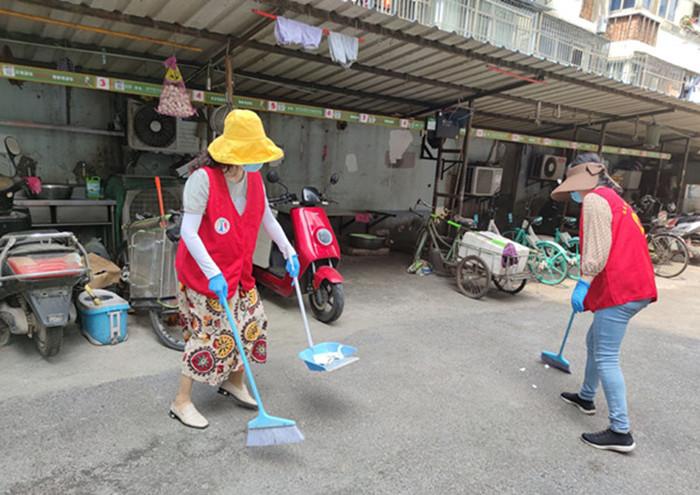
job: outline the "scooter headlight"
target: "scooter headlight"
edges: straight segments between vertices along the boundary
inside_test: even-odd
[[[325,246],[331,245],[333,241],[333,236],[331,232],[327,228],[322,228],[317,231],[316,236],[318,242]]]

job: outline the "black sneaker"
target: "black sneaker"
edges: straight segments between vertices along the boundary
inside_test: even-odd
[[[571,393],[565,392],[561,394],[562,400],[568,403],[576,406],[579,410],[585,414],[590,415],[594,415],[596,412],[595,402],[581,399],[577,393]]]
[[[617,452],[626,453],[630,452],[634,449],[636,445],[632,436],[630,433],[618,433],[608,429],[603,431],[595,433],[586,433],[582,434],[581,438],[583,442],[595,448],[605,450],[612,450]]]

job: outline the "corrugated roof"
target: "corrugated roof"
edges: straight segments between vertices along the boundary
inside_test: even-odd
[[[88,12],[78,0],[10,0],[4,8],[18,12],[180,43],[201,51],[173,48],[0,15],[0,38],[18,40],[10,45],[15,58],[26,63],[54,64],[64,55],[85,71],[123,74],[135,79],[161,79],[164,71],[157,61],[175,53],[181,62],[186,78],[223,49],[225,34],[239,38],[253,32],[250,42],[234,49],[235,92],[279,100],[297,101],[320,106],[335,106],[392,115],[414,115],[473,94],[468,88],[490,90],[518,82],[509,75],[488,70],[488,60],[497,60],[503,66],[523,67],[522,75],[544,75],[544,83],[527,85],[476,100],[475,126],[570,138],[572,130],[560,128],[573,124],[584,125],[604,119],[674,109],[670,112],[638,119],[642,123],[655,122],[665,127],[664,139],[680,136],[674,129],[692,137],[700,130],[700,106],[549,61],[371,11],[342,0],[313,0],[298,2],[270,1],[266,3],[225,0],[193,1],[171,0],[95,0],[82,3],[97,11]],[[273,24],[251,12],[255,8],[282,13],[289,17],[346,34],[363,37],[358,64],[348,71],[330,62],[325,43],[313,54],[275,47]],[[403,34],[409,34],[439,42],[428,47],[395,38],[389,30],[380,34],[333,22],[319,11],[354,19]],[[630,120],[607,125],[610,144],[628,145],[638,143],[633,136],[644,136],[644,126]],[[205,35],[182,34],[131,23],[128,19],[118,20],[113,11],[208,31]],[[67,43],[83,52],[37,46]],[[473,58],[449,52],[448,46],[471,52]],[[674,142],[668,149],[681,152],[683,142]],[[305,15],[301,4],[309,6],[313,15]],[[66,12],[65,5],[76,6],[77,12]],[[189,85],[204,83],[202,75]],[[221,83],[224,75],[216,74],[215,83]],[[693,139],[693,147],[700,147],[700,138]],[[106,54],[93,54],[88,50],[103,50]],[[149,63],[138,57],[154,59]]]

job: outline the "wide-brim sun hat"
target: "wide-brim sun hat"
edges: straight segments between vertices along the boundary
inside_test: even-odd
[[[588,191],[597,187],[599,183],[599,177],[607,173],[607,169],[603,163],[589,162],[574,166],[568,169],[565,180],[556,188],[551,192],[551,198],[555,201],[563,202],[568,200],[572,192],[579,191]]]
[[[221,164],[230,165],[242,165],[274,162],[283,158],[284,153],[266,134],[260,117],[254,111],[237,109],[229,112],[225,119],[223,134],[212,141],[208,147],[208,151],[213,160]]]

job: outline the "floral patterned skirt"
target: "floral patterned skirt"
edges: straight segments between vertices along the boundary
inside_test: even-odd
[[[196,381],[203,382],[216,386],[227,380],[230,373],[240,370],[243,365],[225,312],[217,299],[212,299],[181,284],[178,296],[178,306],[184,325],[184,336],[186,344],[182,359],[182,373]],[[265,363],[267,354],[267,334],[268,322],[256,288],[246,291],[240,288],[228,302],[237,325],[246,354],[250,362]]]

